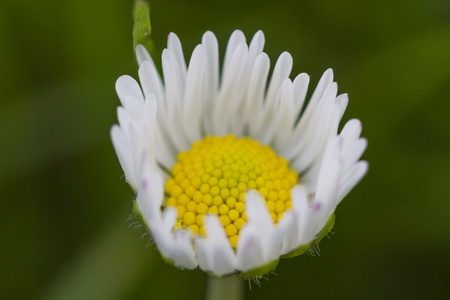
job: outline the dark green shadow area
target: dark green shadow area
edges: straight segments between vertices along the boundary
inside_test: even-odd
[[[216,33],[223,55],[227,39],[234,29],[242,29],[249,40],[256,31],[262,29],[266,38],[265,48],[273,65],[282,51],[289,51],[294,58],[293,77],[302,71],[311,74],[311,91],[325,70],[332,66],[340,93],[350,93],[350,102],[343,121],[357,117],[364,125],[363,134],[370,142],[364,157],[370,164],[369,174],[338,207],[333,232],[320,243],[320,255],[307,255],[281,260],[274,274],[246,291],[246,299],[448,299],[450,295],[447,285],[450,267],[450,187],[447,183],[450,173],[450,9],[447,1],[310,1],[247,1],[153,0],[151,4],[152,34],[157,54],[165,48],[168,32],[174,32],[180,37],[187,60],[207,29]],[[132,39],[132,1],[19,1],[5,0],[0,11],[0,88],[2,92],[0,114],[0,224],[2,239],[0,250],[0,299],[202,299],[206,285],[206,275],[199,271],[180,271],[163,262],[154,246],[148,246],[148,236],[141,238],[144,230],[133,228],[132,209],[133,194],[124,180],[109,137],[109,129],[116,121],[116,107],[120,104],[114,90],[115,80],[125,73],[137,78]]]

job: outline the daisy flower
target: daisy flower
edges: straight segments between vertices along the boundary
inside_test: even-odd
[[[187,269],[199,268],[216,276],[236,274],[246,277],[259,277],[275,268],[280,258],[300,255],[328,233],[334,223],[334,211],[340,202],[367,172],[368,164],[360,159],[367,145],[366,139],[360,137],[362,127],[360,121],[353,119],[347,122],[339,134],[338,126],[348,103],[348,94],[337,95],[337,85],[333,80],[333,72],[329,68],[322,76],[309,101],[305,101],[310,77],[303,72],[291,80],[290,76],[293,60],[287,51],[279,56],[269,80],[270,59],[263,49],[265,40],[262,31],[257,32],[249,44],[241,31],[234,31],[229,40],[221,70],[219,60],[218,41],[213,33],[205,32],[202,41],[195,49],[187,66],[179,38],[173,33],[169,34],[167,47],[162,54],[162,77],[158,72],[150,56],[143,46],[136,47],[140,85],[132,77],[125,75],[116,80],[116,89],[122,105],[117,110],[119,124],[111,128],[112,141],[128,183],[136,192],[135,213],[145,224],[163,258],[177,267]]]

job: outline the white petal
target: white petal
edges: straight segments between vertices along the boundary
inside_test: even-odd
[[[340,202],[360,180],[364,177],[368,170],[368,163],[365,161],[359,161],[352,169],[350,173],[352,175],[344,182],[343,182],[339,188],[339,191],[337,197],[337,201]]]
[[[196,245],[198,262],[200,269],[201,269],[206,272],[211,272],[213,263],[212,262],[213,257],[210,254],[210,249],[208,244],[204,238],[197,238],[196,241]]]
[[[263,111],[262,111],[264,95],[266,87],[267,79],[270,67],[270,60],[266,53],[262,53],[256,58],[254,66],[250,78],[249,85],[247,93],[245,97],[245,102],[243,112],[243,117],[249,128],[248,128],[250,136],[256,136],[259,128],[258,127],[263,121]]]
[[[236,265],[236,258],[233,250],[225,233],[225,231],[217,216],[210,215],[205,217],[204,221],[205,223],[205,228],[207,235],[205,239],[201,238],[197,239],[197,246],[201,249],[198,253],[200,266],[203,270],[212,272],[217,275],[225,275],[234,272]]]
[[[175,232],[175,242],[172,249],[170,259],[171,257],[176,265],[183,268],[192,269],[196,268],[198,264],[196,258],[196,254],[193,248],[191,239],[191,235],[189,231],[185,230],[179,230]]]
[[[209,79],[205,84],[207,91],[206,96],[212,100],[209,101],[213,101],[216,96],[217,90],[218,90],[219,74],[218,42],[215,36],[212,32],[208,31],[204,35],[202,39],[202,44],[205,50],[205,54],[207,58],[207,74],[208,74],[207,78]]]
[[[142,157],[142,167],[139,184],[138,191],[137,201],[142,214],[145,220],[149,222],[153,220],[157,220],[161,218],[161,213],[160,209],[164,196],[164,182],[162,177],[160,173],[150,170],[152,169],[150,159],[149,157]]]
[[[241,76],[244,68],[248,53],[248,49],[246,43],[241,43],[236,48],[232,55],[228,64],[228,70],[223,77],[217,103],[214,112],[213,134],[220,136],[222,136],[229,132],[229,124],[228,122],[233,120],[233,116],[241,98],[236,95],[236,91],[240,91],[244,88]]]
[[[249,53],[248,57],[250,62],[254,62],[256,58],[263,50],[265,42],[264,33],[260,30],[261,31],[256,32],[249,46]]]
[[[336,103],[338,103],[340,111],[340,115],[339,120],[341,120],[344,113],[348,104],[349,99],[348,94],[340,94],[336,99]]]
[[[343,143],[342,138],[336,137],[330,141],[325,152],[320,169],[317,184],[316,198],[321,199],[328,199],[336,196],[339,182],[339,176],[341,172],[342,165],[342,161],[340,159],[340,155],[342,148]]]
[[[306,121],[302,117],[290,140],[283,146],[278,146],[282,156],[289,160],[302,160],[294,163],[295,168],[299,173],[303,172],[306,168],[315,163],[320,163],[320,159],[326,144],[331,134],[337,132],[339,109],[335,101],[337,90],[337,84],[331,83],[327,88],[312,112],[310,118]]]
[[[304,104],[306,95],[308,90],[308,87],[310,79],[309,75],[305,73],[300,73],[295,79],[293,83],[294,95],[294,105],[295,103],[294,113],[298,116]]]
[[[143,45],[137,45],[136,48],[136,56],[139,67],[144,61],[147,61],[154,66],[154,63],[151,57],[148,52]]]
[[[162,225],[164,230],[168,232],[172,231],[173,228],[176,222],[178,213],[176,208],[172,207],[167,207],[162,214]]]
[[[216,38],[213,33],[208,31],[203,35],[202,42],[203,47],[204,46],[206,59],[205,57],[205,86],[204,84],[205,92],[203,102],[199,104],[203,106],[204,116],[203,114],[203,120],[204,126],[206,131],[209,132],[212,125],[214,121],[212,117],[212,110],[215,105],[219,83],[219,64],[218,43]]]
[[[265,105],[269,110],[274,107],[275,104],[281,89],[282,85],[286,78],[288,78],[292,69],[293,64],[293,60],[291,55],[287,52],[283,52],[278,59],[275,65],[274,69],[268,88],[265,100],[266,101]]]
[[[235,51],[238,46],[239,45],[246,42],[245,35],[239,30],[235,30],[230,37],[227,46],[224,60],[223,65],[222,78],[224,78],[227,76],[228,68],[230,67],[231,61]]]
[[[350,145],[354,141],[360,137],[362,129],[362,125],[360,121],[357,119],[350,119],[344,126],[340,134],[341,137],[343,137],[344,142],[342,146],[342,151],[344,151],[345,152]]]
[[[298,247],[298,238],[299,234],[298,231],[298,227],[296,223],[296,218],[299,218],[295,214],[295,210],[290,210],[285,212],[282,219],[278,222],[278,228],[282,241],[282,247],[280,253],[281,255],[285,255]]]
[[[343,175],[346,176],[347,173],[349,169],[350,168],[360,159],[367,146],[367,139],[363,138],[360,138],[351,144],[345,153],[342,153],[342,158],[344,166],[343,169]],[[345,177],[343,177],[344,181]]]
[[[263,251],[263,241],[258,231],[255,227],[246,227],[240,230],[238,246],[237,251],[237,269],[243,272],[245,272],[264,265],[265,263],[269,263],[270,261],[265,262],[265,257]]]
[[[181,43],[178,37],[175,33],[170,33],[168,36],[167,46],[168,50],[172,52],[176,58],[177,64],[179,68],[179,73],[181,77],[181,80],[184,81],[185,79],[187,70],[186,69],[186,64],[182,48]]]
[[[183,82],[181,76],[179,73],[179,68],[178,63],[175,56],[172,52],[167,49],[164,49],[162,57],[162,64],[164,77],[166,98],[168,111],[168,117],[173,118],[178,113],[181,108],[182,96],[184,89],[184,80]]]
[[[140,88],[138,83],[131,77],[127,75],[122,75],[124,76],[119,77],[116,83],[115,88],[116,86],[116,91],[123,105],[126,96],[132,96],[139,100],[139,101],[143,101],[143,96]]]
[[[186,84],[184,97],[185,113],[185,117],[182,121],[190,143],[192,143],[201,139],[201,120],[203,99],[205,67],[204,54],[204,50],[202,45],[198,45],[193,52],[190,62],[186,78]]]
[[[137,201],[142,214],[148,225],[151,233],[161,253],[166,257],[173,261],[175,265],[183,268],[192,269],[197,268],[197,261],[195,257],[195,252],[192,245],[190,233],[186,230],[174,232],[173,234],[172,229],[176,221],[177,211],[173,208],[167,208],[162,215],[160,209],[160,204],[156,207],[153,200],[156,192],[148,193],[145,189],[150,190],[147,183],[143,181],[139,190]]]
[[[166,115],[166,106],[164,94],[164,90],[162,82],[160,77],[155,67],[148,62],[149,61],[145,61],[140,65],[139,72],[139,76],[144,93],[148,98],[153,94],[157,101],[160,108],[160,113],[164,114],[163,115],[162,121]]]
[[[293,249],[306,245],[313,241],[317,235],[323,228],[333,212],[335,207],[333,203],[316,200],[310,203],[301,193],[303,193],[300,187],[294,187],[292,194],[293,209],[295,212],[295,217],[298,228],[298,240],[297,244]]]
[[[236,251],[237,259],[237,265],[238,269],[244,272],[267,264],[277,259],[281,248],[281,238],[276,230],[264,200],[260,194],[251,190],[246,193],[246,211],[248,218],[247,224],[241,229],[238,243]]]
[[[321,99],[324,92],[327,88],[333,81],[333,73],[332,69],[327,69],[322,76],[306,108],[304,113],[302,115],[301,120],[305,122],[310,118],[311,114],[319,101]]]
[[[246,204],[246,213],[250,224],[257,224],[264,227],[264,229],[270,229],[274,227],[272,220],[267,207],[264,200],[261,195],[257,192],[253,190],[249,190],[246,194],[245,198]]]
[[[257,59],[262,52],[264,45],[264,36],[262,31],[258,31],[253,38],[248,49],[248,54],[244,62],[241,63],[241,69],[239,77],[235,78],[236,83],[228,98],[233,99],[233,103],[229,107],[232,113],[232,117],[229,118],[227,127],[228,131],[234,134],[235,136],[240,137],[244,135],[245,117],[246,102],[247,102],[246,96],[249,89],[249,85],[253,68]]]
[[[320,130],[313,139],[311,139],[304,149],[301,155],[299,153],[298,159],[291,164],[295,170],[300,173],[303,173],[303,179],[312,187],[317,186],[316,184],[324,153],[327,145],[329,141],[336,133],[339,121],[339,110],[337,104],[335,104],[324,114],[328,114],[324,121],[324,126],[318,126]],[[316,191],[312,188],[311,188],[311,192]]]
[[[119,125],[115,125],[111,128],[111,132],[110,132],[113,144],[120,163],[123,170],[127,179],[127,181],[132,182],[134,187],[136,188],[137,180],[134,176],[132,170],[132,165],[129,148],[127,143],[126,143]]]
[[[160,252],[167,258],[171,258],[172,254],[172,250],[174,242],[174,238],[171,231],[176,221],[177,211],[173,208],[167,208],[162,215],[157,218],[149,220],[143,215],[145,220],[149,227],[152,237],[156,243]],[[141,211],[142,213],[142,209],[140,206]]]
[[[290,135],[292,126],[294,121],[292,112],[294,104],[293,101],[293,86],[292,81],[288,78],[286,78],[282,87],[281,91],[274,108],[272,111],[271,123],[266,128],[260,136],[259,139],[260,143],[264,145],[267,144],[277,144],[279,140],[284,140]]]
[[[284,214],[278,225],[279,230],[282,241],[282,248],[280,254],[282,255],[286,254],[307,243],[303,237],[305,229],[306,216],[308,205],[308,199],[306,187],[296,185],[291,191],[291,196],[293,204],[293,208]]]
[[[180,152],[189,148],[190,146],[181,122],[182,104],[182,96],[184,92],[184,82],[182,82],[181,76],[178,71],[179,67],[174,54],[166,49],[163,52],[162,61],[165,84],[167,107],[167,115],[170,126],[166,127],[172,143],[176,148],[177,152]]]
[[[144,102],[137,99],[133,96],[126,96],[123,102],[123,106],[127,111],[127,112],[132,120],[137,121],[138,121],[144,117],[144,112],[143,108],[144,106]]]

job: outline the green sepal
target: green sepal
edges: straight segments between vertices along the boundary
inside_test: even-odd
[[[258,267],[249,271],[239,274],[241,277],[250,278],[254,278],[259,279],[261,278],[267,273],[274,270],[277,266],[279,262],[279,260],[275,260],[263,266],[259,267]]]
[[[174,262],[172,260],[165,256],[160,252],[160,254],[163,260],[170,265],[180,269],[183,269],[181,268],[176,266]]]
[[[209,276],[220,279],[229,277],[237,274],[235,273],[237,272],[233,272],[228,274],[221,275],[218,275],[214,273],[209,271],[205,271],[205,273]]]
[[[142,214],[139,208],[139,206],[137,200],[134,200],[133,203],[133,212],[137,220],[140,224],[141,225],[145,228],[147,228],[147,226],[145,222]]]
[[[151,33],[150,12],[150,7],[146,0],[136,0],[135,2],[133,15],[134,19],[133,36],[133,48],[135,49],[137,45],[141,44],[146,48],[149,53],[152,53],[154,48],[154,42],[150,37]]]
[[[307,251],[310,247],[312,244],[313,243],[309,243],[309,244],[301,246],[282,256],[280,257],[283,258],[290,258],[295,257],[301,255]]]
[[[320,242],[325,236],[327,236],[333,227],[335,223],[335,214],[333,213],[328,220],[324,227],[320,233],[312,243],[311,246],[313,246]]]
[[[290,258],[298,256],[304,254],[310,247],[315,245],[321,241],[331,230],[333,227],[335,223],[335,214],[333,213],[330,217],[325,225],[317,237],[311,242],[305,245],[303,245],[280,257],[283,258]]]

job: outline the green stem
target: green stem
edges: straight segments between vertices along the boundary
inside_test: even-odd
[[[134,17],[133,38],[133,49],[135,49],[138,44],[141,44],[152,54],[154,47],[153,39],[152,41],[151,36],[150,8],[148,1],[144,0],[135,0],[134,11],[133,13]]]
[[[223,278],[218,278],[210,276],[208,279],[208,283],[206,293],[206,300],[240,300],[244,299],[243,278],[236,276],[231,276]]]

